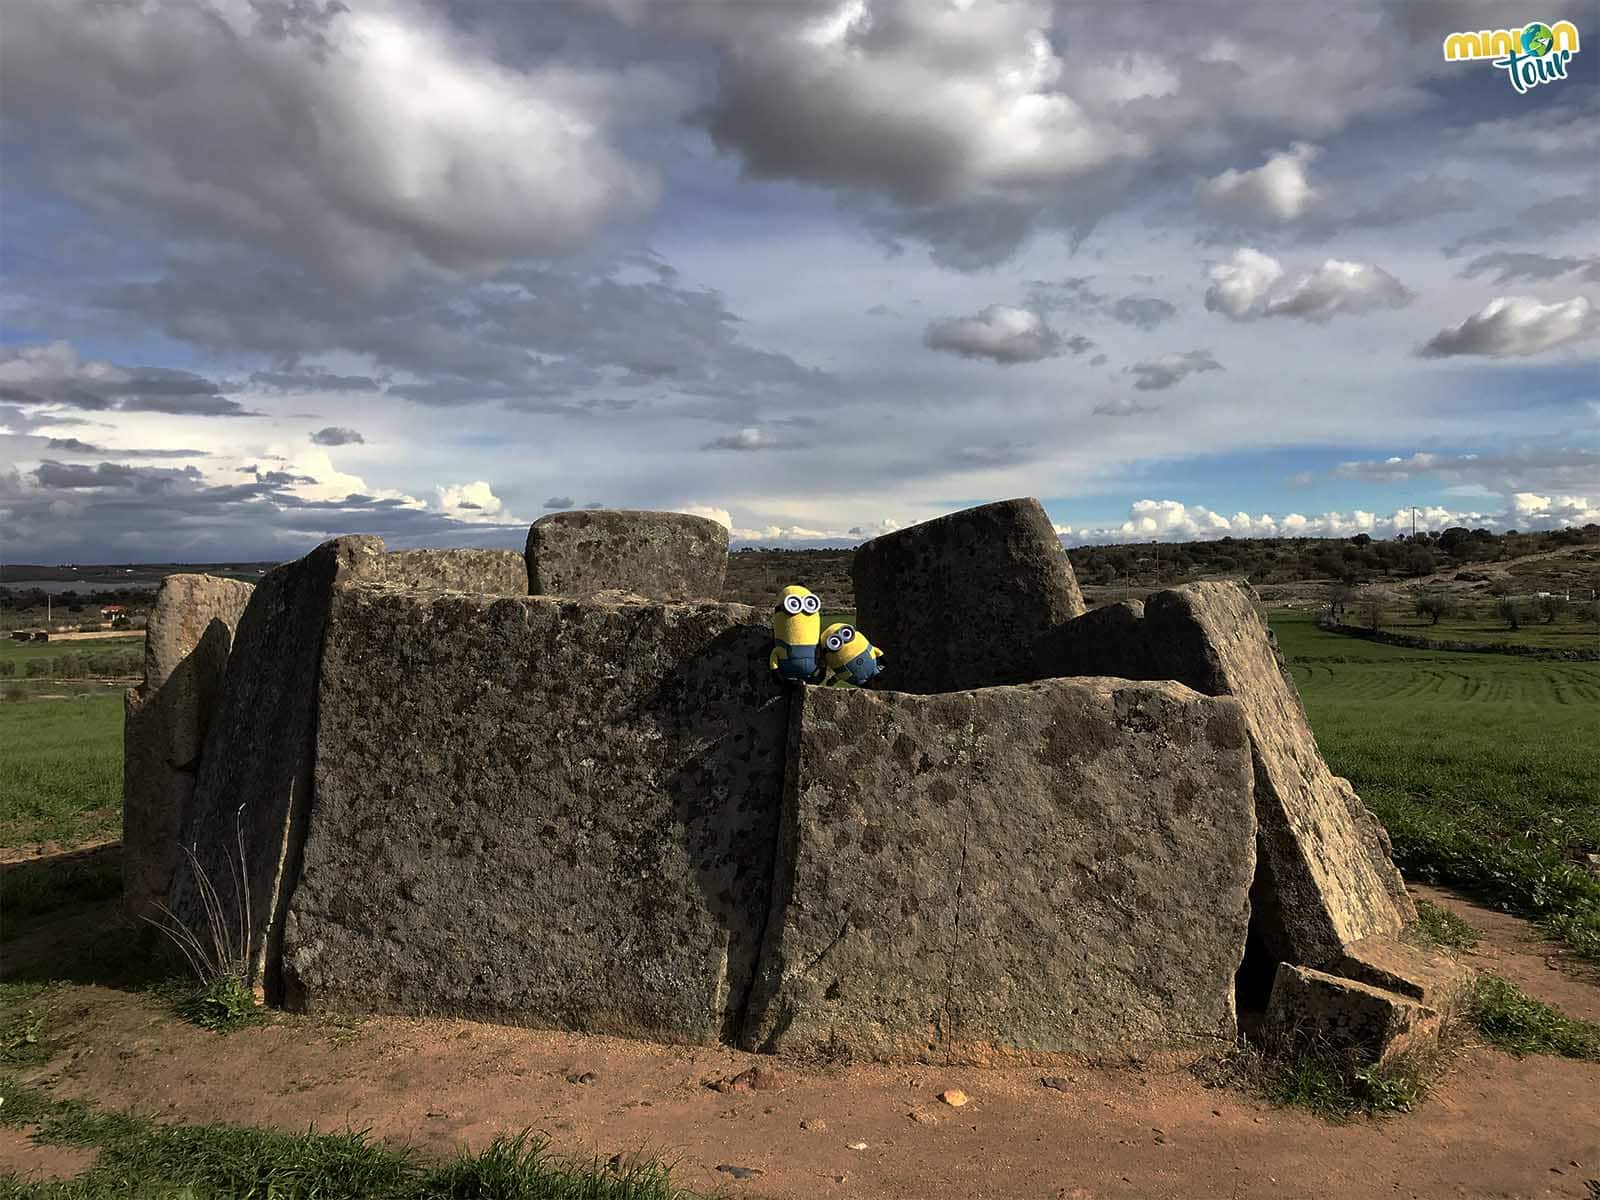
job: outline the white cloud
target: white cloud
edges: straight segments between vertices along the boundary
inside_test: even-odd
[[[1131,504],[1128,519],[1116,526],[1078,529],[1068,540],[1074,544],[1109,544],[1118,542],[1207,540],[1222,537],[1321,537],[1344,538],[1363,533],[1386,539],[1412,531],[1413,511],[1409,506],[1384,515],[1362,510],[1254,515],[1241,511],[1230,516],[1205,507],[1174,500],[1143,499]],[[1600,520],[1600,496],[1567,495],[1554,497],[1523,493],[1510,496],[1501,511],[1466,511],[1437,506],[1420,506],[1414,511],[1417,531],[1436,531],[1455,526],[1534,530],[1576,527]]]
[[[1497,297],[1458,326],[1440,331],[1418,351],[1422,357],[1443,357],[1465,355],[1500,357],[1534,355],[1594,334],[1600,329],[1594,308],[1585,297],[1575,297],[1564,302],[1545,304],[1530,296]]]
[[[1219,312],[1236,320],[1248,319],[1261,311],[1267,293],[1283,274],[1282,264],[1270,256],[1250,248],[1239,248],[1228,262],[1218,264],[1210,270],[1211,286],[1205,294],[1206,310]]]
[[[435,509],[455,519],[468,522],[487,522],[502,523],[515,522],[519,519],[505,511],[503,503],[493,492],[489,483],[480,480],[458,485],[439,486],[435,489],[437,498]]]
[[[1298,218],[1314,205],[1318,195],[1308,179],[1308,167],[1321,151],[1308,143],[1295,143],[1290,149],[1270,156],[1262,166],[1242,172],[1231,168],[1197,186],[1197,192],[1201,199],[1213,205],[1244,209],[1283,222]]]
[[[1206,308],[1240,321],[1274,317],[1296,318],[1323,324],[1337,315],[1356,315],[1377,310],[1405,307],[1415,295],[1388,272],[1372,264],[1330,258],[1282,287],[1284,271],[1277,259],[1248,248],[1240,248],[1228,263],[1219,264],[1210,270],[1211,285],[1206,294]]]
[[[733,530],[733,520],[729,511],[725,508],[703,505],[689,505],[671,510],[672,511],[705,518],[715,521],[729,530]]]
[[[925,344],[930,348],[970,358],[986,358],[1003,365],[1032,362],[1059,354],[1061,347],[1061,338],[1038,312],[1029,309],[997,304],[988,306],[974,316],[938,320],[930,323],[925,334]]]

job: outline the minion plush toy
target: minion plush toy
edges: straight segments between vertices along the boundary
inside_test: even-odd
[[[788,585],[781,593],[772,618],[773,646],[769,658],[769,666],[784,681],[794,683],[820,683],[822,671],[818,658],[821,600],[803,585]]]
[[[880,673],[879,661],[884,653],[872,645],[860,631],[845,623],[835,623],[824,630],[822,645],[825,652],[825,662],[829,672],[828,687],[860,687]]]

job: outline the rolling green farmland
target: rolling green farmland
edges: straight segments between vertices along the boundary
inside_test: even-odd
[[[121,823],[123,702],[121,692],[102,689],[99,694],[0,703],[0,845],[12,846],[49,840],[72,844],[119,833]]]
[[[19,665],[33,659],[53,659],[68,654],[93,655],[126,654],[132,652],[142,653],[144,641],[142,632],[123,637],[85,639],[81,640],[59,640],[43,643],[14,641],[8,637],[0,638],[0,662],[14,662],[19,664],[18,673],[22,673]]]
[[[1408,650],[1323,632],[1304,613],[1278,613],[1271,622],[1298,684],[1321,749],[1335,772],[1347,776],[1389,829],[1401,867],[1413,879],[1453,884],[1510,909],[1539,917],[1588,957],[1600,958],[1600,879],[1588,870],[1582,855],[1600,852],[1600,663],[1539,662],[1505,656]]]

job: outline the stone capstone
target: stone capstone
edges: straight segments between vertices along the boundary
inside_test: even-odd
[[[554,513],[535,522],[529,530],[525,553],[527,590],[530,594],[580,598],[608,590],[623,590],[667,602],[720,597],[725,579],[728,557],[728,529],[714,520],[680,513],[621,510],[584,510]]]
[[[315,788],[299,880],[289,905],[283,949],[288,1001],[301,1009],[471,1014],[516,1023],[695,1043],[733,1037],[742,1017],[768,907],[783,774],[789,693],[769,678],[765,615],[739,605],[487,597],[356,584],[336,586],[318,685]]]
[[[494,595],[527,595],[528,578],[524,556],[514,551],[474,549],[415,549],[389,552],[362,566],[358,573],[360,579],[402,586],[444,589]]]
[[[1142,619],[1134,620],[1131,605],[1118,614],[1103,609],[1074,621],[1047,640],[1052,656],[1040,665],[1049,674],[1070,675],[1110,670],[1116,659],[1115,643],[1125,645],[1125,676],[1173,678],[1207,695],[1237,697],[1243,706],[1254,750],[1260,874],[1253,898],[1256,937],[1267,960],[1327,967],[1353,942],[1369,936],[1395,934],[1416,911],[1388,854],[1387,836],[1345,781],[1333,775],[1320,754],[1292,679],[1248,590],[1231,582],[1202,582],[1152,594],[1145,602]]]
[[[1177,684],[1076,678],[939,695],[804,688],[791,711],[784,805],[771,915],[745,1032],[746,1048],[785,1052],[976,1061],[1009,1055],[1090,1054],[1116,1049],[1171,1047],[1235,1037],[1234,976],[1244,951],[1255,834],[1249,745],[1238,701],[1205,697]]]
[[[1044,676],[1037,668],[1041,640],[1063,623],[1084,613],[1084,604],[1072,567],[1048,516],[1035,499],[1014,499],[969,509],[875,538],[856,549],[852,569],[857,624],[884,653],[883,687],[924,694],[1031,681]]]
[[[1287,963],[1279,963],[1262,1028],[1263,1043],[1275,1054],[1292,1055],[1309,1051],[1351,1056],[1364,1063],[1383,1063],[1437,1038],[1441,1025],[1440,1013],[1416,1000],[1372,985]]]
[[[169,887],[181,859],[181,836],[194,793],[196,774],[210,716],[218,702],[234,630],[252,592],[252,584],[205,575],[177,574],[164,578],[147,622],[143,684],[125,695],[123,856],[125,906],[132,916],[147,915],[167,900]]]

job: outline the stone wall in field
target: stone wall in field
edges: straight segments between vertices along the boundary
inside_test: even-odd
[[[208,717],[180,830],[153,821],[130,769],[129,844],[189,845],[212,881],[247,880],[248,896],[217,888],[229,928],[249,901],[247,959],[271,1001],[309,1010],[453,1013],[516,1023],[791,1052],[959,1060],[1133,1052],[1232,1040],[1237,1030],[1235,978],[1250,957],[1269,983],[1278,964],[1330,972],[1401,927],[1409,906],[1379,825],[1320,759],[1293,687],[1245,590],[1199,584],[1086,614],[1070,567],[1037,501],[1005,501],[865,544],[857,558],[858,624],[885,650],[884,673],[867,692],[785,687],[766,666],[769,611],[720,601],[726,536],[678,514],[569,514],[534,526],[526,552],[388,551],[377,538],[339,538],[265,575],[231,625],[231,653],[212,661]],[[187,922],[203,926],[206,904],[189,871],[168,871],[164,897]],[[130,704],[129,743],[147,739]]]

